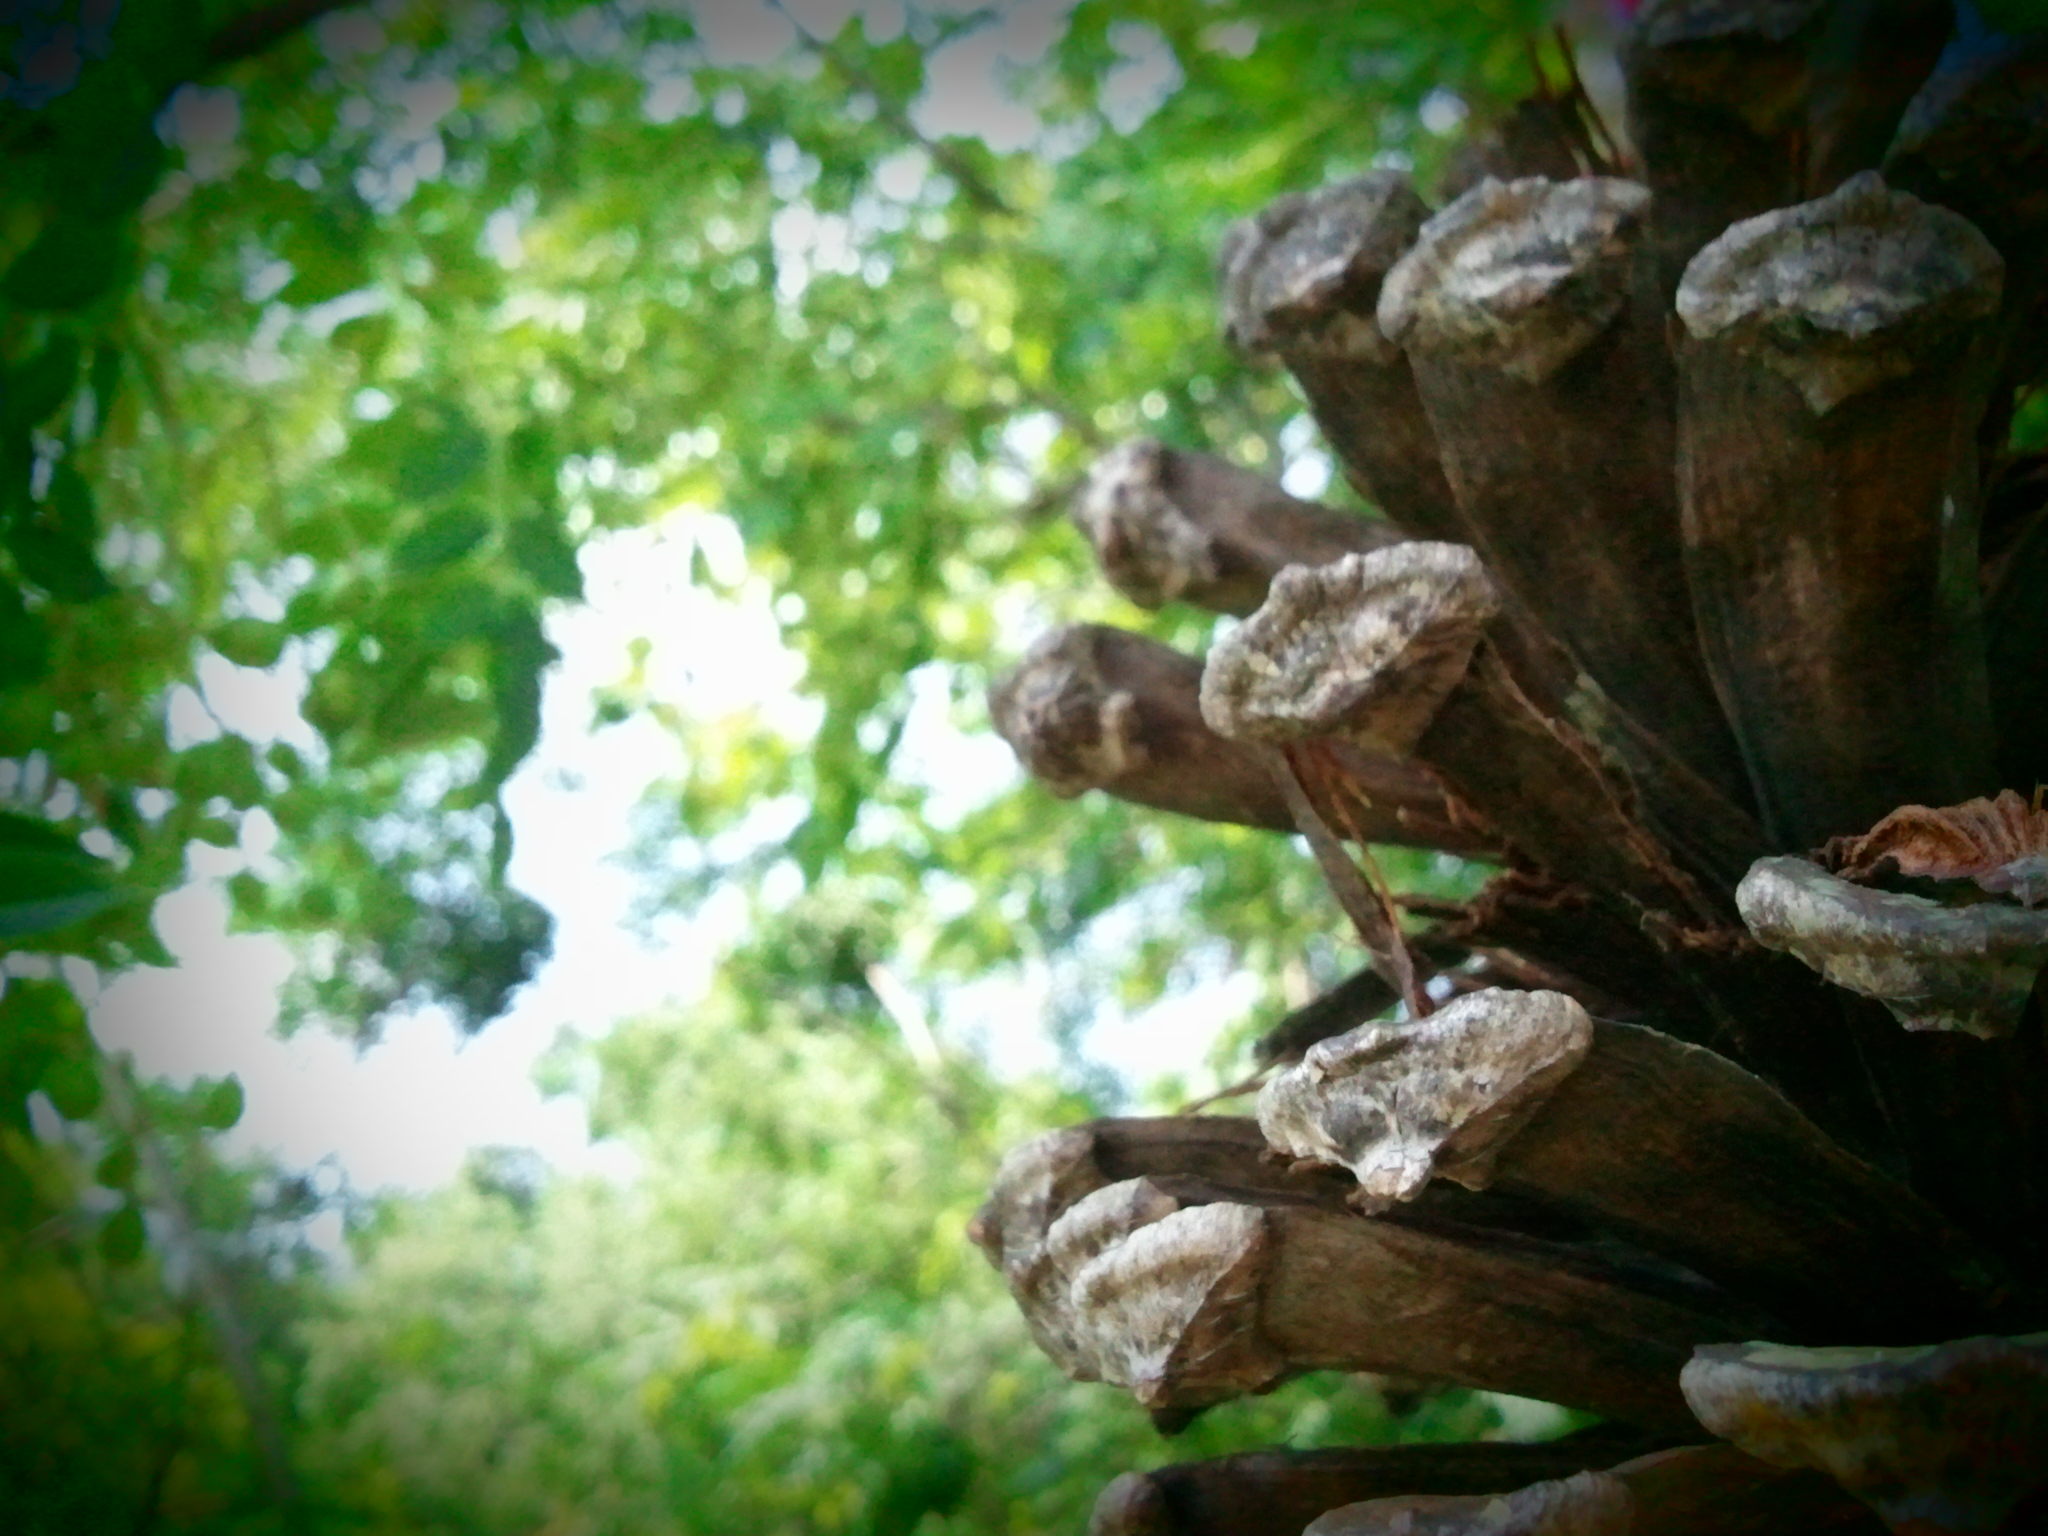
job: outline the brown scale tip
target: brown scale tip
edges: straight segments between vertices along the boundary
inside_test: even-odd
[[[1585,349],[1622,314],[1630,298],[1635,249],[1652,194],[1633,181],[1599,176],[1558,182],[1534,176],[1506,182],[1487,177],[1424,225],[1414,247],[1388,275],[1380,291],[1377,314],[1380,330],[1415,354],[1440,354],[1499,370],[1528,384],[1540,383]]]
[[[1702,1424],[1760,1459],[1777,1466],[1817,1467],[1873,1508],[1898,1532],[1953,1533],[2006,1531],[2013,1511],[2048,1486],[2048,1333],[2014,1338],[1983,1337],[1910,1348],[1803,1348],[1758,1342],[1700,1347],[1681,1374],[1681,1389]]]
[[[1463,675],[1488,624],[1499,612],[1499,597],[1474,552],[1464,545],[1414,541],[1312,567],[1288,566],[1276,576],[1264,605],[1210,651],[1202,678],[1201,705],[1204,719],[1219,735],[1274,743],[1342,733],[1390,756],[1405,756]]]
[[[1381,281],[1411,243],[1429,213],[1404,172],[1378,170],[1304,194],[1290,194],[1230,228],[1221,246],[1222,308],[1225,336],[1237,350],[1255,357],[1288,350],[1392,364],[1400,354],[1379,332],[1374,313]]]
[[[2048,908],[2027,908],[1993,900],[1952,907],[1920,896],[1877,890],[1842,879],[1806,859],[1777,855],[1756,861],[1737,889],[1738,910],[1753,936],[1766,947],[1791,953],[1837,986],[1882,1001],[1906,1029],[1962,1032],[1987,1039],[2008,1035],[2018,1026],[2038,976],[2048,963]]]
[[[2005,263],[1977,227],[1956,213],[1888,187],[1879,173],[1865,170],[1824,197],[1737,222],[1693,257],[1678,288],[1675,309],[1694,340],[1723,340],[1792,382],[1815,415],[1824,415],[1846,400],[1914,372],[1946,341],[1998,312]]]

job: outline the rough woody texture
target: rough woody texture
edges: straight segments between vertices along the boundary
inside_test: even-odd
[[[1276,356],[1295,374],[1353,486],[1411,538],[1460,539],[1462,528],[1406,358],[1379,332],[1375,315],[1381,280],[1411,243],[1428,212],[1404,174],[1390,169],[1280,200],[1228,230],[1219,254],[1224,331],[1234,346],[1254,359]]]
[[[1085,1196],[1118,1182],[1172,1173],[1213,1183],[1314,1199],[1340,1210],[1348,1181],[1339,1175],[1286,1170],[1264,1156],[1266,1144],[1258,1125],[1248,1117],[1206,1116],[1108,1118],[1044,1133],[1012,1150],[1002,1161],[991,1195],[969,1226],[969,1235],[997,1268],[1012,1278],[1038,1261],[1046,1230],[1063,1211]]]
[[[1154,439],[1137,439],[1119,446],[1096,463],[1072,508],[1074,521],[1089,540],[1110,583],[1141,606],[1155,609],[1178,599],[1215,612],[1243,614],[1258,608],[1276,571],[1289,564],[1322,564],[1351,552],[1382,548],[1400,538],[1391,526],[1288,495],[1275,484],[1210,455],[1172,449]]]
[[[2008,262],[2005,298],[1997,330],[2005,348],[1999,390],[1994,395],[1980,440],[1991,454],[2003,449],[2012,414],[2011,388],[2038,377],[2048,356],[2048,170],[2048,33],[1978,40],[1975,46],[1952,48],[1908,108],[1883,168],[1890,184],[1959,213],[1979,228]]]
[[[1437,1174],[1471,1188],[1486,1188],[1499,1152],[1541,1106],[1553,1088],[1577,1067],[1592,1043],[1592,1023],[1578,1003],[1559,992],[1487,990],[1457,998],[1426,1018],[1405,1023],[1366,1024],[1311,1047],[1301,1062],[1272,1078],[1259,1096],[1259,1124],[1277,1152],[1346,1167],[1359,1182],[1352,1203],[1371,1214],[1412,1198]]]
[[[1298,1536],[1315,1517],[1346,1504],[1404,1494],[1505,1494],[1535,1481],[1601,1468],[1638,1452],[1655,1438],[1601,1426],[1554,1441],[1536,1444],[1491,1443],[1258,1451],[1122,1475],[1105,1488],[1090,1519],[1089,1536]],[[1760,1471],[1781,1482],[1788,1474],[1761,1466],[1728,1446],[1690,1447]],[[1794,1475],[1813,1480],[1868,1522],[1863,1506],[1842,1497],[1831,1482],[1811,1473]]]
[[[1977,439],[1987,463],[1995,463],[2007,445],[2018,390],[2048,373],[2048,32],[2029,36],[1981,41],[1975,48],[1953,48],[1908,109],[1884,169],[1889,183],[1962,214],[1981,229],[2007,260],[2004,302],[1993,332],[2003,356]],[[2048,588],[2048,517],[2042,509],[2043,474],[2039,461],[2010,463],[1986,499],[1984,538],[1986,559],[1999,556],[1986,592],[1986,648],[1994,715],[1999,731],[1999,773],[2005,785],[2023,792],[2048,779],[2048,668],[2039,664],[2048,647],[2048,606],[2038,595]]]
[[[1950,804],[1997,788],[1977,575],[1977,423],[1984,407],[1987,323],[1997,307],[2000,260],[1983,239],[1955,215],[1886,189],[1874,174],[1855,177],[1830,197],[1739,224],[1702,251],[1689,266],[1678,300],[1682,320],[1679,473],[1687,568],[1708,666],[1742,749],[1766,824],[1783,852],[1865,828],[1900,803]]]
[[[1980,227],[2011,263],[2040,267],[2043,253],[2027,243],[2048,225],[2048,38],[2038,33],[1952,51],[1940,70],[1929,76],[1906,109],[1883,167],[1888,182],[1954,210]]]
[[[1561,1251],[1545,1252],[1539,1245],[1300,1208],[1279,1208],[1267,1217],[1280,1231],[1279,1253],[1263,1300],[1261,1327],[1299,1368],[1368,1369],[1446,1380],[1584,1406],[1644,1426],[1677,1428],[1663,1374],[1671,1339],[1728,1326],[1725,1303],[1656,1296]]]
[[[1492,991],[1461,997],[1424,1021],[1366,1025],[1312,1047],[1302,1062],[1272,1078],[1260,1097],[1259,1123],[1275,1152],[1348,1168],[1360,1183],[1351,1203],[1371,1212],[1417,1197],[1435,1175],[1520,1196],[1569,1212],[1745,1296],[1817,1339],[1849,1325],[1896,1337],[1940,1337],[1995,1321],[2010,1286],[2003,1269],[1907,1189],[1843,1151],[1769,1085],[1713,1053],[1646,1028],[1589,1020],[1573,1001],[1553,993]]]
[[[1805,859],[1787,856],[1760,860],[1738,890],[1738,902],[1750,930],[1762,944],[1792,953],[1836,985],[1883,1002],[1908,1030],[1957,1031],[1989,1040],[2010,1034],[2018,1027],[2037,979],[2048,960],[2048,911],[1992,901],[1951,908],[1924,897],[1876,890],[1841,879]]]
[[[1653,235],[1662,293],[1669,296],[1690,256],[1732,222],[1830,190],[1849,174],[1878,164],[1906,104],[1939,57],[1951,26],[1950,8],[1940,0],[1875,0],[1863,5],[1819,0],[1648,0],[1623,43],[1621,56],[1628,87],[1628,126],[1656,199]]]
[[[1126,1474],[1106,1486],[1092,1516],[1088,1536],[1302,1536],[1303,1528],[1329,1536],[1402,1528],[1386,1523],[1397,1513],[1417,1517],[1409,1532],[1478,1530],[1494,1536],[1547,1505],[1523,1492],[1539,1480],[1568,1481],[1577,1473],[1600,1472],[1627,1492],[1633,1508],[1632,1536],[1882,1536],[1885,1527],[1869,1509],[1820,1471],[1772,1466],[1728,1444],[1674,1446],[1638,1454],[1609,1426],[1543,1444],[1427,1445],[1300,1452],[1264,1451]],[[1477,1512],[1478,1524],[1434,1523],[1454,1521]]]
[[[1208,820],[1292,831],[1294,819],[1262,753],[1217,735],[1203,723],[1199,703],[1201,662],[1144,637],[1107,626],[1076,624],[1044,636],[991,690],[990,709],[996,727],[1031,774],[1058,795],[1075,796],[1095,787],[1129,801]],[[1429,775],[1380,756],[1348,752],[1344,772],[1367,796],[1360,832],[1376,841],[1474,852],[1485,844],[1470,825],[1456,824]]]
[[[1853,1348],[1801,1349],[1766,1343],[1705,1346],[1683,1372],[1684,1393],[1703,1425],[1768,1463],[1824,1469],[1901,1533],[1985,1533],[2022,1529],[2004,1522],[2048,1484],[2048,1334],[2016,1338],[1977,1337],[1942,1345],[1899,1349]]]
[[[1615,151],[1575,83],[1522,106],[1445,181],[1455,200],[1431,217],[1402,176],[1384,172],[1281,200],[1232,229],[1221,256],[1225,330],[1238,350],[1291,368],[1349,478],[1409,540],[1376,547],[1234,471],[1142,444],[1111,459],[1077,513],[1115,583],[1147,604],[1182,598],[1243,617],[1214,646],[1194,695],[1203,731],[1263,764],[1374,964],[1271,1029],[1257,1126],[1110,1122],[1053,1140],[1009,1164],[976,1230],[1055,1359],[1135,1392],[1161,1423],[1311,1369],[1373,1370],[1537,1395],[1678,1435],[1673,1341],[1702,1344],[1680,1393],[1729,1444],[1545,1464],[1471,1447],[1393,1487],[1373,1457],[1216,1462],[1119,1479],[1096,1509],[1096,1536],[1605,1531],[1685,1536],[2048,1530],[2048,1108],[2048,665],[2048,456],[2029,443],[2048,344],[2048,42],[1998,37],[1944,0],[1643,0],[1621,48],[1634,153]],[[1388,819],[1416,833],[1427,806],[1495,850],[1506,869],[1467,903],[1392,896],[1345,849]],[[1049,778],[1097,782],[1140,761],[1122,703],[1050,753]],[[1416,774],[1414,801],[1376,795],[1346,763]],[[1224,777],[1199,768],[1153,803],[1214,801]]]
[[[1826,197],[1742,221],[1727,230],[1691,261],[1677,294],[1676,310],[1688,333],[1698,340],[1718,340],[1790,381],[1815,416],[1823,416],[1851,398],[1918,371],[1950,343],[1957,333],[1998,312],[2005,263],[1987,239],[1966,218],[1887,187],[1880,174],[1867,170]]]
[[[1735,743],[1717,709],[1690,618],[1673,478],[1673,380],[1660,317],[1636,313],[1646,188],[1614,177],[1555,182],[1533,179],[1482,183],[1432,219],[1380,290],[1380,327],[1405,346],[1471,541],[1503,589],[1517,621],[1555,638],[1616,706],[1722,794],[1742,805],[1748,793]]]
[[[1675,1447],[1653,1452],[1608,1468],[1611,1476],[1628,1488],[1636,1506],[1635,1536],[1879,1536],[1884,1527],[1871,1511],[1824,1474],[1811,1469],[1774,1467],[1728,1444]]]
[[[1495,591],[1471,549],[1417,540],[1318,568],[1292,568],[1277,578],[1265,604],[1210,652],[1201,689],[1205,719],[1219,731],[1266,742],[1335,736],[1375,754],[1406,750],[1520,852],[1552,872],[1688,923],[1711,924],[1720,916],[1698,882],[1679,867],[1636,815],[1634,792],[1595,745],[1570,725],[1541,711],[1512,677],[1501,652],[1513,636],[1495,615]]]
[[[1833,841],[1823,852],[1824,862],[1846,879],[1866,881],[1890,868],[1904,876],[1940,880],[1970,880],[1982,891],[2011,897],[2027,907],[2048,899],[2048,807],[2033,804],[2010,789],[1989,800],[1981,798],[1950,807],[1905,806],[1895,810],[1863,836]]]
[[[1383,278],[1408,248],[1428,212],[1403,172],[1382,170],[1277,201],[1254,219],[1235,226],[1226,235],[1219,262],[1223,278],[1223,319],[1227,338],[1240,350],[1254,354],[1292,351],[1382,363],[1396,362],[1399,353],[1374,324],[1374,305]]]
[[[1292,566],[1280,573],[1259,612],[1213,648],[1203,670],[1201,701],[1204,718],[1217,733],[1235,740],[1290,741],[1336,734],[1396,757],[1408,754],[1465,673],[1478,642],[1498,612],[1498,598],[1475,553],[1462,545],[1416,541],[1318,566]]]
[[[1600,147],[1592,142],[1576,95],[1543,90],[1514,104],[1487,122],[1452,153],[1438,180],[1442,198],[1452,201],[1490,176],[1504,182],[1535,175],[1564,181],[1596,170],[1603,161]]]
[[[1338,1035],[1390,1009],[1398,999],[1397,989],[1368,965],[1299,1007],[1293,1009],[1266,1030],[1254,1045],[1254,1058],[1262,1065],[1297,1060],[1314,1043]],[[1461,947],[1454,958],[1463,958]],[[1446,960],[1454,957],[1444,952]]]
[[[1311,1523],[1302,1536],[1629,1536],[1635,1528],[1635,1502],[1626,1485],[1604,1472],[1582,1472],[1566,1478],[1533,1484],[1503,1495],[1423,1495],[1371,1500],[1330,1511]]]
[[[1420,1200],[1397,1218],[1367,1219],[1349,1210],[1329,1173],[1258,1160],[1259,1130],[1250,1121],[1195,1116],[1136,1131],[1137,1122],[1105,1122],[1049,1135],[1011,1154],[970,1233],[1001,1271],[1042,1348],[1072,1376],[1123,1384],[1154,1410],[1193,1410],[1314,1369],[1373,1370],[1484,1387],[1583,1406],[1643,1426],[1681,1432],[1689,1423],[1674,1386],[1690,1345],[1773,1327],[1768,1310],[1746,1305],[1608,1240],[1590,1241],[1567,1224],[1527,1219],[1489,1195]]]
[[[2048,512],[2036,512],[2029,527],[2016,538],[1996,582],[1987,595],[1985,623],[1989,687],[1998,734],[1998,771],[2007,786],[2027,787],[2048,781],[2048,671],[2038,661],[2048,650],[2048,606],[2037,595],[2048,588]]]
[[[1541,384],[1618,320],[1631,301],[1634,265],[1634,233],[1651,201],[1648,188],[1617,178],[1584,178],[1559,182],[1533,176],[1507,183],[1487,178],[1423,225],[1415,245],[1387,275],[1380,288],[1377,316],[1386,339],[1413,352],[1449,355],[1469,364],[1492,367],[1525,384]]]
[[[1047,1271],[1037,1282],[1047,1291],[1041,1315],[1064,1319],[1075,1347],[1071,1358],[1056,1360],[1072,1377],[1126,1387],[1148,1408],[1188,1408],[1264,1391],[1288,1374],[1289,1358],[1265,1336],[1259,1325],[1259,1296],[1275,1259],[1275,1235],[1259,1207],[1227,1202],[1185,1205],[1148,1180],[1136,1180],[1097,1191],[1064,1212],[1046,1233]]]

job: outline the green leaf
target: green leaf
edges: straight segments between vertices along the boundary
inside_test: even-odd
[[[116,885],[112,867],[79,847],[76,839],[43,821],[0,811],[0,940],[56,931],[131,898],[135,894]]]
[[[140,1210],[131,1199],[109,1218],[100,1230],[98,1241],[100,1253],[106,1263],[115,1268],[125,1268],[133,1265],[140,1259],[146,1244],[146,1229]]]
[[[65,104],[72,109],[65,148],[54,168],[57,173],[53,189],[60,205],[88,218],[124,219],[151,193],[162,175],[169,150],[155,130],[153,109],[163,90],[159,84],[153,93],[146,79],[110,80],[118,64],[111,60],[97,66]],[[98,100],[90,99],[95,86],[101,87]],[[162,59],[152,60],[161,69]]]
[[[207,1129],[222,1131],[232,1128],[241,1118],[245,1103],[244,1091],[237,1076],[231,1074],[210,1084],[199,1104],[197,1118],[198,1124]]]
[[[350,319],[338,326],[333,334],[334,343],[355,354],[363,377],[373,376],[373,371],[393,338],[396,328],[392,316],[387,312],[379,312]]]
[[[198,840],[219,848],[231,848],[237,845],[239,838],[238,826],[225,819],[216,817],[202,817],[191,827],[191,835]]]
[[[256,766],[256,751],[246,739],[231,735],[224,735],[188,748],[174,759],[172,785],[181,800],[197,806],[218,795],[238,808],[246,808],[265,800],[266,792]],[[226,841],[234,842],[232,831]]]
[[[89,1118],[100,1105],[101,1086],[95,1062],[89,1058],[65,1057],[52,1062],[44,1071],[40,1086],[58,1112],[68,1120],[79,1121]]]
[[[8,432],[35,426],[52,414],[70,394],[76,382],[83,350],[77,340],[70,334],[59,334],[18,368],[11,370],[5,378],[4,411],[0,415]]]
[[[7,528],[4,543],[25,576],[52,596],[67,601],[94,601],[116,590],[97,563],[98,521],[91,487],[73,465],[67,462],[56,465],[47,499],[25,515],[19,507]]]
[[[90,545],[33,523],[10,528],[4,542],[25,577],[54,597],[72,602],[91,602],[113,593],[113,585],[100,569]]]
[[[227,882],[232,914],[238,928],[258,927],[269,908],[269,889],[265,882],[251,871],[245,869],[231,876]]]
[[[94,494],[89,482],[69,459],[58,463],[53,469],[49,491],[42,513],[42,520],[47,526],[90,547],[97,544],[100,530]]]
[[[0,277],[0,298],[23,309],[60,312],[80,309],[112,288],[121,275],[126,253],[126,218],[62,217],[49,225]]]
[[[121,347],[104,342],[94,349],[89,372],[89,383],[94,395],[98,420],[102,431],[108,420],[125,371],[126,353]]]
[[[496,707],[497,727],[480,783],[493,790],[504,782],[536,745],[541,727],[542,674],[559,653],[545,638],[537,615],[526,611],[502,627],[491,655],[490,678]]]
[[[33,684],[47,675],[51,662],[49,633],[41,618],[31,613],[12,584],[0,582],[0,689]]]
[[[489,456],[490,441],[458,403],[441,399],[426,399],[404,403],[389,416],[356,430],[348,454],[356,465],[385,477],[399,499],[420,502],[436,500],[461,489],[484,468]]]
[[[100,1159],[95,1169],[94,1178],[96,1183],[108,1189],[131,1190],[138,1170],[138,1160],[135,1148],[126,1137],[117,1140]]]
[[[437,570],[460,559],[481,545],[491,532],[491,521],[474,508],[456,507],[431,515],[393,550],[391,560],[392,570],[399,575],[419,575]]]
[[[311,206],[304,215],[291,221],[278,245],[278,254],[291,264],[294,274],[281,295],[292,303],[304,306],[314,306],[366,286],[371,279],[365,252],[371,247],[361,220],[345,219],[344,214],[359,207],[356,203],[325,200]]]
[[[420,622],[419,635],[421,653],[429,657],[439,657],[461,641],[489,633],[498,627],[506,612],[507,600],[487,582],[471,579],[461,579],[445,585],[431,602]]]
[[[238,665],[255,668],[269,668],[276,663],[290,632],[286,627],[246,617],[226,620],[207,634],[207,642],[226,659]]]
[[[23,938],[38,934],[59,932],[133,898],[134,893],[117,888],[104,888],[26,899],[0,898],[0,939]],[[0,858],[0,885],[24,875],[23,866],[33,860]],[[40,879],[47,871],[27,870],[26,879]]]
[[[49,821],[0,810],[0,852],[12,851],[69,854],[85,857],[76,837]]]
[[[516,567],[527,576],[544,596],[574,600],[582,596],[583,580],[575,549],[558,518],[543,510],[512,519],[505,531],[506,548]]]
[[[0,1110],[10,1096],[16,1100],[40,1085],[51,1064],[59,1059],[74,1058],[92,1049],[83,1011],[74,995],[61,982],[10,977],[5,993],[0,995]]]

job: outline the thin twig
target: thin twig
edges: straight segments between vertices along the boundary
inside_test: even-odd
[[[955,144],[923,134],[910,120],[906,112],[892,102],[868,74],[834,48],[812,40],[808,45],[817,57],[841,76],[843,82],[874,100],[878,119],[893,131],[924,148],[938,168],[954,181],[972,204],[985,214],[1016,216],[1017,211],[981,175]]]
[[[1369,883],[1314,804],[1304,782],[1304,769],[1309,777],[1316,777],[1314,755],[1285,745],[1278,751],[1275,775],[1298,829],[1307,841],[1328,886],[1351,921],[1374,966],[1404,1000],[1415,1017],[1425,1016],[1432,1010],[1388,897]]]
[[[1426,1016],[1433,1008],[1418,974],[1402,928],[1398,903],[1351,808],[1370,810],[1372,805],[1360,787],[1346,775],[1327,745],[1309,744],[1306,749],[1314,753],[1327,796],[1341,828],[1357,851],[1356,856],[1375,898],[1394,954],[1411,984],[1402,993],[1415,1017]]]
[[[1262,1087],[1273,1069],[1269,1066],[1261,1068],[1248,1077],[1201,1098],[1185,1103],[1173,1112],[1177,1115],[1192,1115],[1217,1102],[1242,1096],[1256,1091]]]
[[[1576,58],[1566,26],[1560,22],[1554,26],[1554,35],[1564,60],[1569,82],[1568,97],[1576,98],[1586,125],[1605,147],[1603,152],[1595,149],[1609,174],[1618,173],[1623,167],[1626,159],[1619,144],[1587,90],[1576,64]]]

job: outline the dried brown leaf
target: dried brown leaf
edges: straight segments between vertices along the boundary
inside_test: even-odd
[[[2038,790],[2032,803],[2010,788],[1993,799],[1977,798],[1949,807],[1903,806],[1887,815],[1865,835],[1832,839],[1820,853],[1821,863],[1842,878],[1867,882],[1882,874],[1888,864],[1904,876],[1942,880],[1970,879],[1987,892],[2010,895],[2029,907],[2048,897],[2048,811]]]

